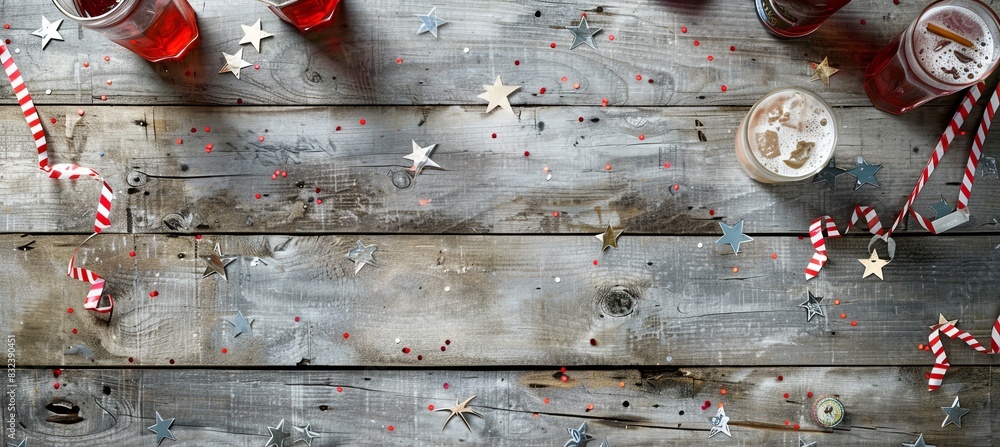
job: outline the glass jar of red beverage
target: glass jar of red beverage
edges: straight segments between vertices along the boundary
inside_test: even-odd
[[[766,28],[772,33],[782,37],[802,37],[815,31],[827,18],[850,2],[850,0],[756,0],[756,8],[760,19]]]
[[[194,10],[186,0],[52,0],[57,8],[65,15],[87,28],[98,31],[113,41],[152,62],[156,62],[181,58],[186,52],[198,40],[199,34]]]
[[[303,32],[323,27],[331,23],[334,19],[335,12],[340,0],[264,0],[275,15],[294,26]]]

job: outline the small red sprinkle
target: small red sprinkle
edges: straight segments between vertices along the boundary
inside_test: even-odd
[[[158,291],[154,290],[155,291],[151,291],[149,294],[150,297],[154,297],[154,298],[158,296],[159,295]]]
[[[678,184],[674,184],[673,187],[674,190],[676,191],[680,189],[680,185]]]
[[[261,67],[262,66],[258,63],[254,64],[254,70],[259,70]]]
[[[574,83],[573,86],[574,89],[578,89],[582,86],[578,83]]]
[[[779,381],[783,381],[783,377],[784,376],[780,375],[778,377],[777,375],[777,380]]]
[[[497,134],[496,133],[492,133],[491,136],[493,139],[497,138]]]
[[[180,145],[183,144],[183,139],[179,138],[176,139],[176,144]]]
[[[106,81],[107,86],[108,85],[112,85],[113,83],[113,81],[109,79],[109,80]]]
[[[796,424],[792,427],[796,430],[799,430],[800,429],[800,425],[798,424]]]
[[[323,200],[318,198],[316,200],[316,204],[319,205],[321,205],[323,202]]]
[[[731,268],[733,273],[738,273],[739,271],[739,267],[735,266]]]
[[[587,406],[587,410],[588,412],[592,410],[593,410],[594,406],[593,404],[588,404]]]
[[[568,382],[569,378],[570,377],[566,375],[562,375],[560,378],[561,381],[565,383]]]
[[[860,22],[861,25],[866,25],[866,23],[867,23],[865,19],[861,19]]]
[[[611,41],[615,40],[615,36],[614,34],[610,34],[609,36],[609,40]]]
[[[642,141],[646,140],[645,139],[645,135],[644,134],[640,134],[639,136],[639,140]]]
[[[534,414],[533,412],[533,417],[538,418],[539,416],[539,415],[536,411]]]
[[[67,312],[70,314],[72,314],[74,311],[75,310],[71,307],[67,309]]]
[[[556,44],[557,43],[554,42],[550,43],[550,48],[556,48]]]
[[[135,257],[136,255],[137,254],[133,251],[130,251],[129,254],[130,257]]]
[[[277,178],[277,174],[272,174],[271,177],[272,180],[276,180]]]
[[[855,321],[857,320],[853,321],[852,320],[851,325],[854,327],[858,326],[857,325],[857,321]]]
[[[256,199],[261,199],[262,195],[260,193],[256,193],[255,196]]]
[[[170,359],[169,361],[169,365],[170,363],[171,365],[175,364],[175,360],[174,359]]]
[[[107,97],[106,95],[102,95],[101,98],[102,101],[107,101]]]
[[[893,0],[893,2],[896,6],[897,5],[899,4],[899,0]]]
[[[215,146],[211,143],[207,143],[209,144],[206,144],[205,149],[206,153],[210,153],[214,147]]]
[[[930,378],[930,374],[929,373],[925,373],[925,379],[929,379]]]
[[[596,266],[598,265],[598,260],[594,259],[596,260],[593,260],[593,265]]]
[[[637,74],[635,78],[636,78],[637,81],[641,81],[642,80],[642,76],[641,74]]]
[[[578,120],[579,122],[583,122],[584,121],[584,117],[580,116],[579,118],[578,116]]]
[[[422,361],[423,358],[422,355],[418,355],[417,357],[418,361]]]
[[[443,386],[444,389],[448,389],[450,388],[450,384],[448,383],[444,383]]]
[[[608,99],[606,98],[602,98],[602,107],[606,107],[608,104]]]
[[[53,386],[55,389],[59,389],[61,387],[60,383],[56,382]]]
[[[207,126],[204,129],[205,132],[211,132],[211,127]]]
[[[53,371],[53,375],[55,378],[59,378],[61,376],[62,372],[62,370],[60,369],[54,369]]]
[[[786,399],[790,398],[789,397],[789,393],[784,393],[783,396]]]
[[[450,345],[451,341],[449,340],[445,340],[445,343],[446,345]]]
[[[261,135],[262,136],[258,136],[258,140],[259,142],[263,142],[265,141],[265,137]]]
[[[321,192],[321,188],[317,187],[315,190],[315,191],[317,194]]]
[[[200,240],[202,239],[202,235],[198,234],[194,236],[196,240]]]
[[[184,72],[184,74],[186,77],[190,77],[192,73],[190,72],[192,71],[188,70]]]
[[[846,313],[841,313],[840,316],[841,319],[846,319]]]
[[[196,133],[197,131],[197,129],[193,127],[192,127],[190,131],[192,133]]]
[[[345,339],[348,339],[350,335],[349,333],[345,332],[343,335],[344,340]]]
[[[771,254],[772,259],[777,259],[778,257],[777,253],[772,253],[772,256]]]
[[[410,348],[406,347],[405,347],[401,349],[404,354],[409,354],[411,352]]]
[[[294,321],[298,323],[299,321],[300,323],[301,319],[299,316],[295,316],[297,317],[294,317]]]
[[[282,171],[281,174],[282,177],[287,177],[287,171]]]
[[[720,394],[722,395],[726,395],[727,394],[727,390],[724,388],[720,390]]]
[[[564,366],[563,366],[560,368],[560,372],[564,374],[567,372],[567,368]]]
[[[402,58],[397,58],[396,61],[397,64],[402,64],[403,62]]]
[[[110,56],[105,55],[107,56],[104,57],[104,59],[106,62],[110,61]]]
[[[687,33],[688,30],[686,26],[682,26],[681,28],[681,32],[683,33]]]
[[[710,216],[714,216],[715,215],[715,211],[714,209],[710,209],[708,212]]]
[[[393,425],[389,425],[387,428],[390,432],[394,431],[394,427]]]
[[[341,129],[341,126],[337,126],[336,129],[336,131],[341,131],[342,127]]]
[[[440,347],[440,349],[442,352],[446,351],[446,346],[441,345],[443,346]]]
[[[366,125],[366,120],[364,119],[360,119],[359,123],[363,126]]]
[[[514,63],[515,66],[519,66],[520,65],[520,61],[519,60],[515,60]]]
[[[791,424],[790,420],[786,420],[785,419],[784,424],[787,426]]]
[[[597,340],[592,338],[591,340],[590,338],[590,345],[592,346],[596,346],[597,344]]]
[[[57,119],[55,118],[51,118],[50,121],[53,125],[54,124],[57,122]]]
[[[221,351],[222,354],[226,354],[228,351],[228,349],[226,348],[222,348]]]
[[[341,387],[337,387],[336,390],[338,393],[342,393],[343,392],[343,388]]]
[[[712,60],[713,62],[714,58],[712,55],[708,55],[710,56],[707,56],[707,60],[711,62]]]
[[[84,116],[85,112],[83,109],[78,109],[77,114],[80,116]]]
[[[835,299],[834,302],[835,305],[840,305],[841,303],[842,302],[838,299]]]
[[[435,406],[433,404],[429,404],[428,406],[428,410],[430,411],[434,411]]]
[[[553,211],[552,214],[553,217],[557,217],[559,216],[559,212],[557,211]]]
[[[88,68],[90,66],[89,62],[84,62],[83,65],[84,68]]]
[[[5,30],[6,29],[10,29],[10,24],[6,23],[4,25]]]
[[[708,407],[711,406],[711,402],[710,400],[706,400],[703,405],[704,407]]]
[[[130,363],[134,362],[134,361],[133,357],[130,357],[126,360]]]
[[[545,404],[549,404],[550,403],[550,399],[546,397],[546,398],[543,399],[543,401]]]
[[[611,165],[610,164],[606,164],[605,166],[605,170],[608,171],[612,170],[611,169]]]
[[[811,391],[807,393],[807,397],[810,398],[814,397],[813,396],[813,391],[812,393]]]
[[[653,84],[654,82],[655,81],[651,78],[647,80],[649,81],[648,82],[649,84]]]
[[[697,40],[696,39],[693,43],[694,46],[699,46],[700,44],[701,43]]]
[[[539,94],[545,94],[546,90],[546,88],[545,87],[541,87],[539,90]]]
[[[73,328],[72,331],[73,334],[77,334],[78,333],[78,329],[77,328]]]
[[[726,85],[722,85],[721,87],[721,91],[724,92],[728,91],[727,90],[727,86]]]

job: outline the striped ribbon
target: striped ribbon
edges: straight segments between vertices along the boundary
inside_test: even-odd
[[[989,350],[984,347],[969,333],[956,327],[953,322],[947,321],[931,327],[932,331],[929,335],[928,342],[935,357],[935,363],[928,380],[928,391],[934,391],[940,388],[945,374],[950,366],[940,337],[942,333],[949,338],[958,338],[974,350],[987,354],[995,354],[1000,353],[1000,316],[993,324],[991,339],[991,346]]]
[[[94,170],[73,164],[49,164],[45,134],[38,114],[23,78],[6,45],[0,41],[0,62],[3,66],[34,139],[38,155],[38,164],[40,169],[48,174],[49,178],[63,180],[75,180],[85,176],[101,182],[102,186],[94,227],[94,233],[86,239],[83,243],[110,226],[110,207],[114,196],[110,185]],[[67,275],[75,279],[89,283],[91,287],[84,303],[84,309],[102,313],[110,312],[113,307],[113,300],[109,295],[107,303],[101,304],[101,297],[105,283],[104,279],[90,270],[76,266],[75,260],[79,246],[70,259]]]
[[[939,216],[933,221],[919,214],[912,205],[948,149],[951,143],[985,89],[985,84],[980,82],[970,88],[943,133],[930,157],[917,182],[891,227],[884,231],[874,210],[870,207],[856,206],[848,228],[856,222],[860,212],[868,222],[870,232],[889,243],[890,258],[894,257],[894,243],[890,236],[907,214],[911,215],[921,227],[934,234],[946,231],[969,220],[968,203],[984,143],[996,111],[1000,106],[1000,82],[996,87],[987,105],[973,142],[959,192],[955,211],[945,216]],[[823,216],[812,221],[808,231],[815,251],[805,270],[806,280],[816,277],[828,259],[824,237],[824,229],[827,238],[835,238],[840,236],[830,216]],[[875,238],[868,244],[870,248]]]

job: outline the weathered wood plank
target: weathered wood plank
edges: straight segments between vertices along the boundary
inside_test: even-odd
[[[57,380],[49,370],[17,370],[17,432],[29,436],[29,445],[55,445],[69,438],[100,445],[152,445],[156,437],[144,428],[155,423],[154,412],[175,420],[171,430],[177,445],[249,446],[267,442],[267,428],[285,418],[286,426],[311,424],[311,429],[321,435],[317,445],[422,445],[563,446],[569,438],[566,429],[587,422],[589,432],[613,446],[683,446],[723,441],[739,445],[797,445],[798,437],[824,445],[880,446],[911,442],[922,432],[928,442],[951,446],[985,446],[991,443],[992,380],[997,376],[986,367],[955,368],[947,388],[935,393],[926,392],[919,368],[824,368],[785,367],[781,368],[701,368],[661,371],[617,370],[602,371],[570,370],[568,383],[560,382],[558,371],[401,371],[371,370],[335,371],[100,370],[65,370]],[[838,395],[846,407],[846,420],[834,430],[823,429],[811,419],[812,403],[822,395]],[[438,410],[475,395],[471,405],[483,418],[470,417],[471,434],[458,419],[441,429],[448,413],[429,411],[429,404]],[[962,427],[939,428],[945,414],[937,407],[950,405],[954,396],[960,396],[963,407],[972,410],[962,419]],[[708,442],[709,419],[721,402],[726,407],[732,439],[719,435]],[[58,406],[79,409],[67,415],[51,411]],[[66,423],[75,414],[82,420]]]
[[[523,109],[519,119],[500,115],[482,117],[478,108],[448,107],[414,108],[200,108],[148,107],[98,108],[80,118],[73,107],[42,107],[55,161],[71,161],[100,170],[118,191],[110,232],[243,232],[534,233],[597,233],[610,221],[633,234],[715,234],[720,220],[746,219],[749,233],[804,233],[811,219],[828,213],[844,224],[855,204],[874,205],[886,222],[897,212],[910,191],[952,110],[944,107],[923,107],[904,117],[893,117],[866,107],[838,109],[842,122],[838,152],[839,166],[850,167],[858,154],[885,166],[877,173],[881,188],[866,186],[854,193],[850,175],[840,176],[838,190],[807,182],[772,187],[752,181],[743,172],[733,156],[733,135],[745,108],[582,108],[548,107]],[[1,161],[0,204],[5,232],[85,232],[91,229],[98,188],[92,181],[69,182],[49,180],[38,170],[29,135],[16,107],[0,109]],[[972,220],[955,232],[994,231],[1000,203],[1000,180],[993,155],[1000,150],[1000,139],[990,139],[971,203]],[[915,206],[924,214],[933,216],[928,206],[943,197],[954,204],[971,133],[958,139]],[[412,139],[424,145],[440,144],[431,156],[444,170],[427,169],[404,190],[395,186],[390,172],[405,172]],[[287,172],[287,176],[272,180],[275,171]]]
[[[81,310],[86,285],[61,276],[80,236],[3,236],[0,289],[10,291],[17,306],[0,306],[0,312],[23,348],[22,365],[392,365],[415,366],[578,365],[748,366],[755,365],[908,365],[931,367],[932,354],[918,350],[939,313],[961,320],[962,327],[984,338],[1000,310],[1000,303],[987,299],[998,288],[997,235],[899,238],[897,258],[884,269],[885,281],[861,277],[868,236],[848,237],[828,242],[831,260],[819,277],[805,284],[802,271],[813,250],[807,238],[759,236],[734,257],[728,245],[714,245],[717,236],[657,237],[621,236],[618,248],[603,253],[593,236],[205,236],[199,241],[192,237],[106,235],[94,239],[78,253],[78,262],[108,279],[107,291],[117,298],[114,315],[94,315]],[[217,242],[225,255],[242,256],[228,267],[229,282],[215,276],[202,280],[206,257]],[[345,255],[357,240],[378,246],[374,255],[379,267],[365,266],[357,276]],[[997,359],[948,341],[952,364],[995,364]],[[803,307],[809,290],[822,298],[826,316],[807,322]],[[231,321],[238,310],[252,320],[252,333],[233,338]],[[95,352],[93,362],[60,350],[82,343]],[[33,241],[28,251],[12,250]]]
[[[62,17],[48,0],[5,2],[0,11],[11,28],[3,33],[20,52],[16,57],[39,103],[88,104],[107,96],[109,104],[235,104],[239,98],[246,104],[480,104],[481,84],[490,83],[500,74],[508,84],[523,86],[512,98],[514,105],[600,105],[605,97],[611,105],[748,105],[770,90],[788,85],[809,86],[828,93],[828,98],[837,105],[869,105],[861,84],[865,67],[878,51],[909,24],[927,2],[855,0],[831,18],[818,32],[804,39],[780,40],[769,35],[757,20],[753,2],[629,0],[600,5],[567,0],[547,1],[535,0],[495,1],[444,0],[435,2],[439,16],[449,21],[440,31],[439,39],[415,33],[420,23],[414,15],[428,13],[430,5],[386,0],[344,3],[335,28],[305,37],[272,15],[260,1],[196,2],[202,41],[183,61],[151,65],[95,32],[81,28],[67,20],[62,29],[65,42],[53,42],[42,52],[39,39],[29,34],[40,26],[40,13],[54,20]],[[258,17],[275,38],[265,40],[259,55],[251,48],[244,59],[261,65],[259,71],[248,67],[242,80],[218,72],[225,62],[221,52],[235,52],[243,35],[239,24],[252,24]],[[571,35],[564,27],[575,23],[585,11],[592,27],[604,28],[597,37],[597,51],[583,46],[570,51]],[[826,57],[841,70],[828,87],[809,82],[809,63]],[[0,95],[0,102],[13,103],[13,97]]]

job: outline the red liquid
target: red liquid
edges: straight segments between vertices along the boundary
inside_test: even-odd
[[[800,37],[811,33],[817,29],[826,19],[851,1],[849,0],[756,0],[758,16],[768,30],[777,35],[784,37]]]
[[[82,13],[81,16],[86,17],[96,17],[104,14],[114,8],[118,4],[118,0],[74,0],[77,11]]]
[[[907,74],[924,68],[911,66],[908,62],[903,51],[899,51],[900,42],[905,33],[901,33],[886,47],[879,53],[866,69],[864,81],[864,88],[874,106],[879,109],[894,114],[901,114],[910,110],[937,96],[949,93],[929,86],[917,86],[910,82],[909,78],[913,76]]]
[[[294,2],[288,3],[283,6],[272,6],[271,9],[280,17],[298,28],[302,31],[306,31],[320,25],[324,24],[332,19],[339,0],[300,0]]]
[[[199,35],[194,11],[186,1],[180,2],[171,2],[165,5],[143,34],[126,39],[112,40],[152,62],[180,58],[195,41]]]

